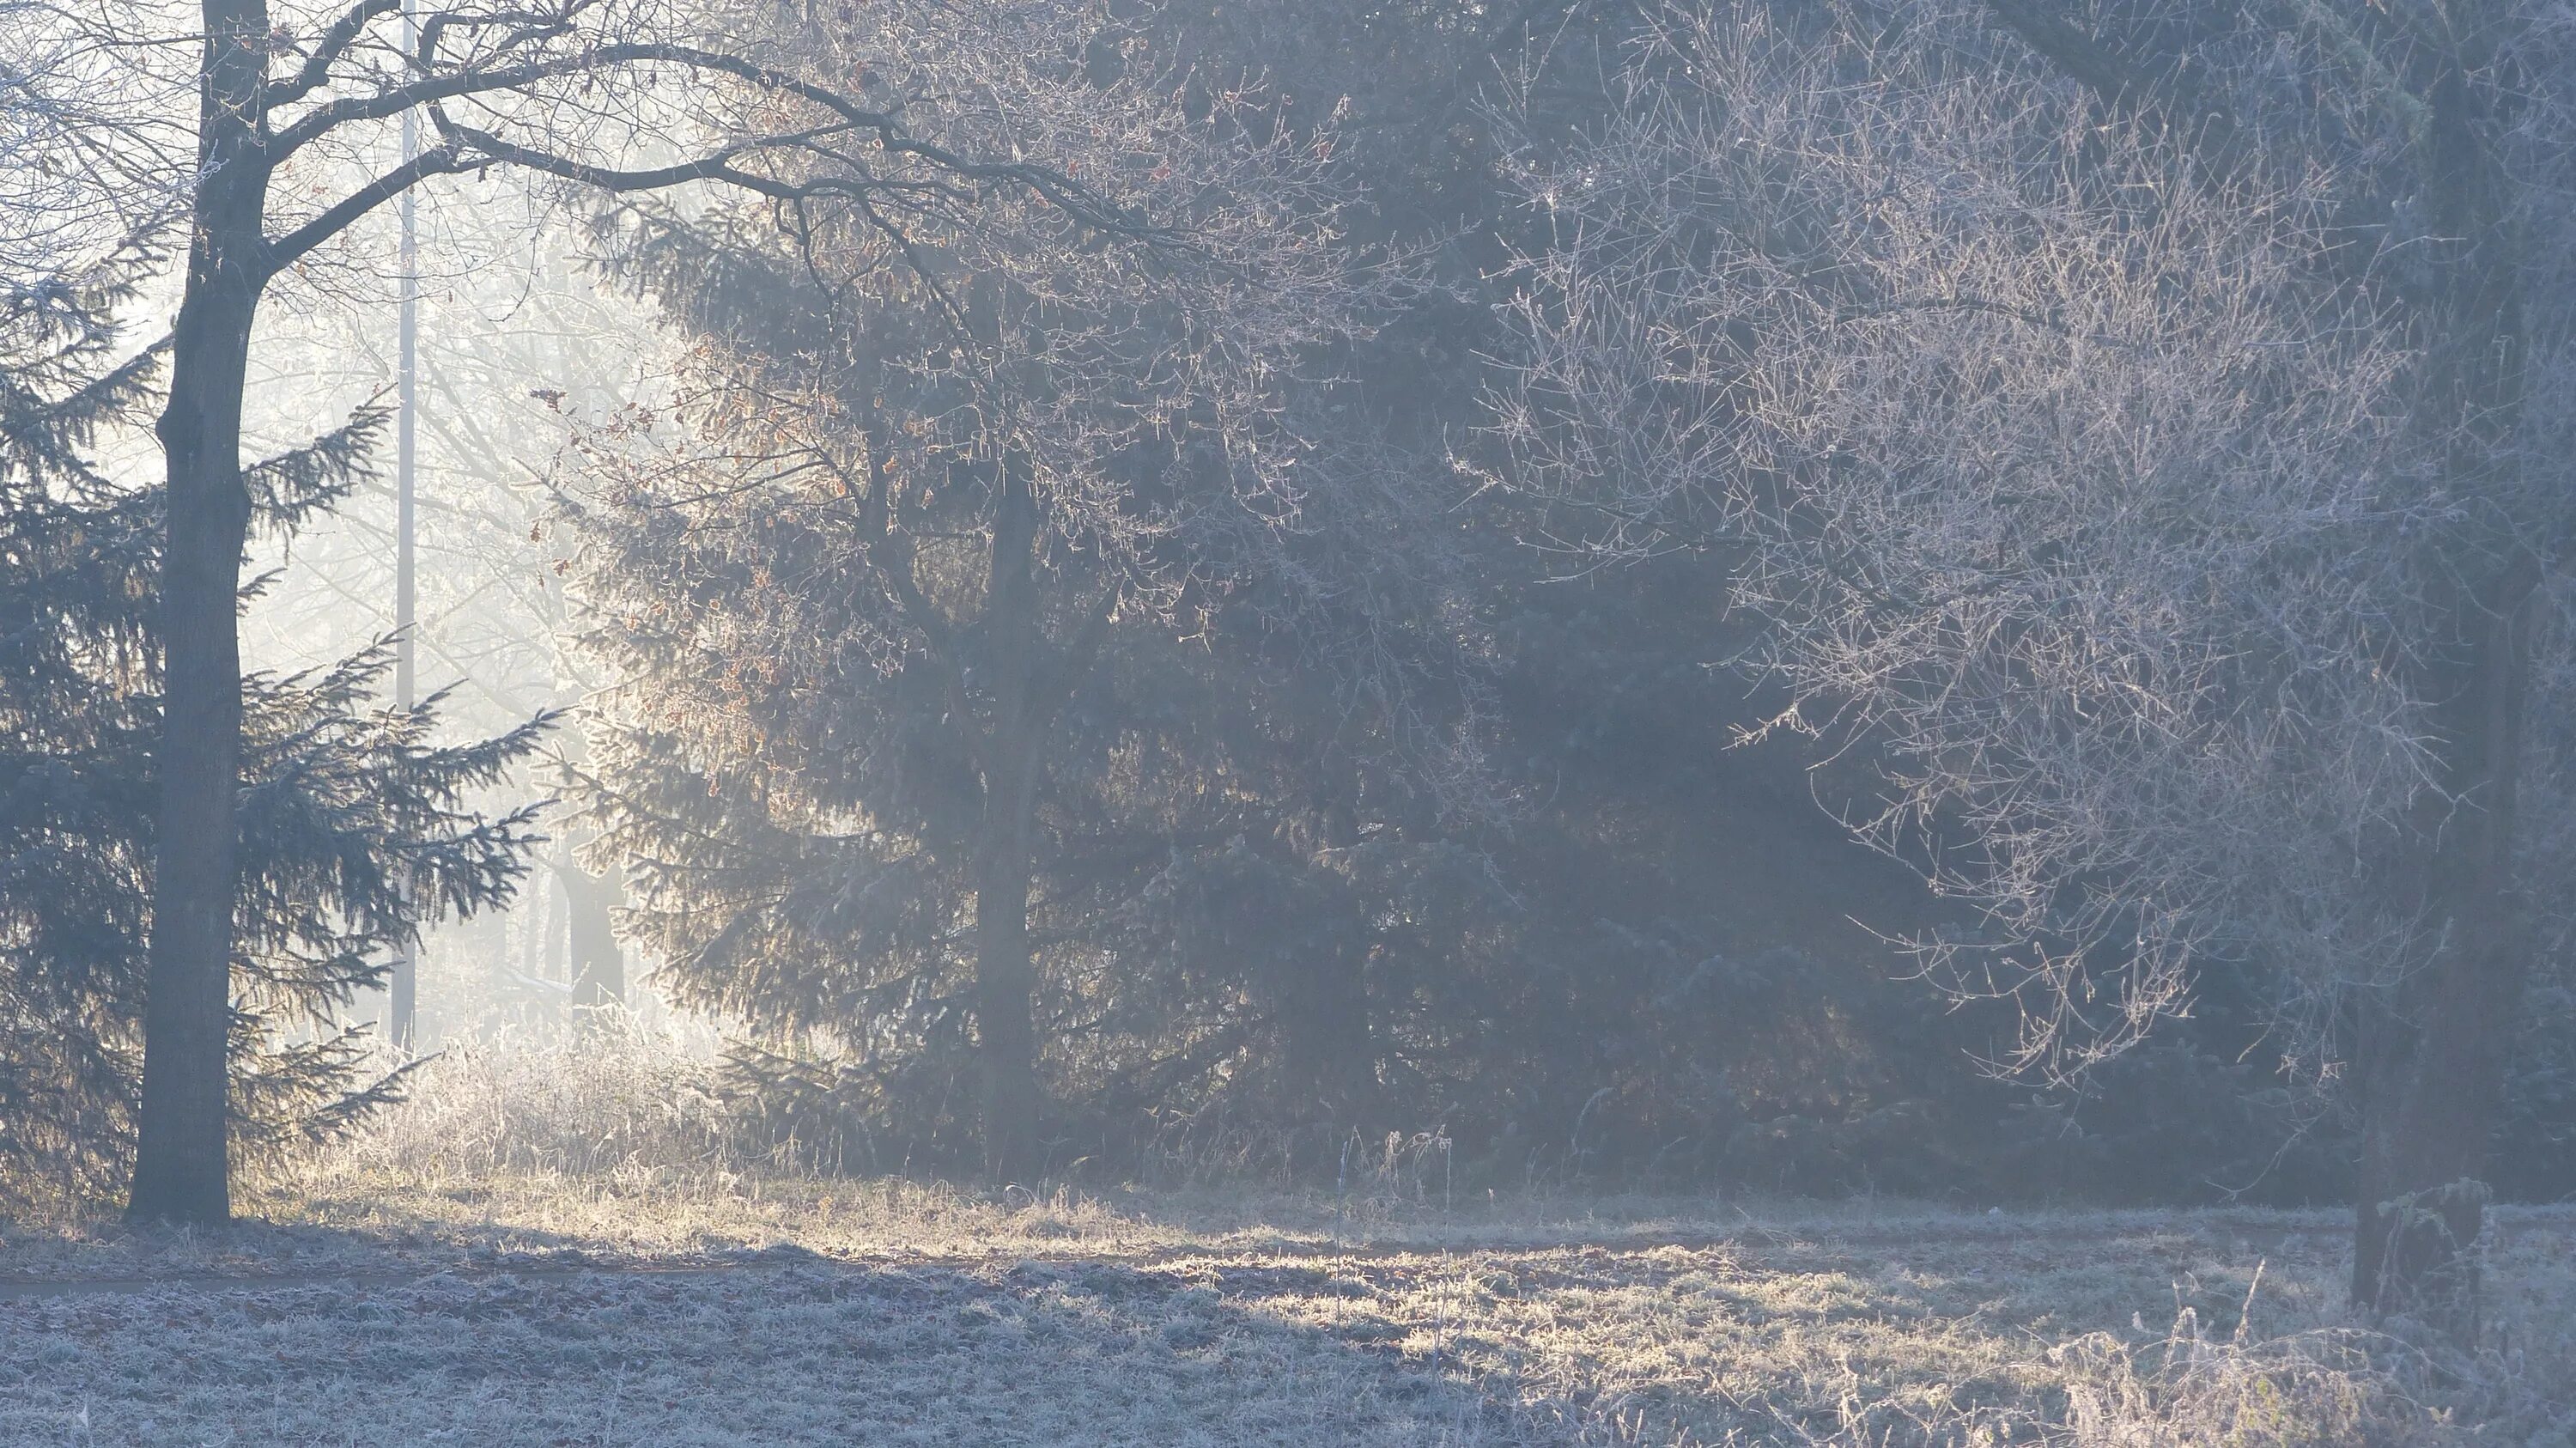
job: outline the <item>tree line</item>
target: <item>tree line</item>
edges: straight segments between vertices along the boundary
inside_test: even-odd
[[[161,16],[196,58],[162,73],[56,8],[5,11],[31,62],[9,73],[5,438],[9,866],[0,1160],[77,1164],[143,1220],[227,1217],[233,1146],[327,1131],[384,1096],[338,1023],[432,918],[505,905],[544,829],[570,837],[669,999],[726,1022],[743,1111],[833,1163],[1023,1180],[1167,1154],[1320,1164],[1357,1133],[1428,1131],[1487,1173],[1600,1172],[1777,1189],[2178,1198],[2234,1190],[2359,1203],[2355,1300],[2460,1312],[2490,1183],[2554,1194],[2567,1174],[2568,506],[2556,387],[2568,358],[2566,27],[2510,0],[2256,6],[1938,0],[1229,4],[1206,10],[1058,0],[785,9],[659,0],[318,10],[210,0]],[[241,425],[263,298],[327,280],[351,227],[409,189],[509,170],[560,188],[600,281],[649,303],[676,359],[666,390],[564,423],[569,472],[547,530],[592,691],[578,712],[465,745],[373,702],[379,652],[307,678],[242,672],[245,543],[328,513],[373,466],[380,408],[272,460],[244,460]],[[478,804],[551,731],[567,748],[553,814]],[[135,334],[139,287],[180,286],[167,336]],[[157,473],[110,443],[151,418]],[[430,141],[387,152],[406,113]]]

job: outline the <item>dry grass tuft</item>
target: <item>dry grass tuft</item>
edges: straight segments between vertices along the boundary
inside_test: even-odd
[[[2410,1435],[2432,1427],[2373,1356],[2370,1341],[2349,1332],[2320,1331],[2259,1343],[2209,1341],[2188,1312],[2164,1341],[2140,1346],[2106,1334],[2092,1334],[2051,1350],[2050,1361],[2066,1373],[2067,1410],[2056,1437],[2071,1448],[2331,1448],[2388,1440],[2402,1425]]]
[[[329,1165],[338,1170],[378,1170],[425,1179],[519,1173],[596,1177],[636,1172],[691,1171],[728,1164],[733,1146],[716,1092],[715,1039],[677,1024],[649,1023],[628,1011],[590,1011],[581,1031],[515,1031],[447,1051],[414,1071],[401,1107],[381,1114],[334,1154]]]

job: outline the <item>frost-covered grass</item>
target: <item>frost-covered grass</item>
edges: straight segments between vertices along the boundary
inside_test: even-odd
[[[1004,1270],[757,1271],[691,1278],[598,1275],[544,1281],[439,1275],[399,1286],[303,1286],[253,1294],[193,1291],[0,1304],[10,1350],[0,1380],[0,1443],[29,1444],[902,1444],[1136,1442],[1187,1444],[1436,1443],[1471,1439],[1482,1406],[1472,1393],[1443,1386],[1322,1335],[1260,1322],[1210,1288],[1096,1265],[1061,1270],[1035,1264]]]
[[[1823,1209],[1679,1199],[1532,1196],[1454,1201],[1393,1176],[1335,1193],[977,1191],[747,1170],[720,1150],[720,1125],[683,1088],[702,1060],[632,1041],[623,1047],[530,1048],[436,1063],[415,1100],[364,1139],[257,1186],[248,1204],[263,1220],[217,1236],[139,1236],[76,1223],[1,1235],[0,1444],[270,1444],[1417,1443],[2289,1445],[2576,1442],[2576,1232],[2563,1212],[2508,1212],[2490,1264],[2494,1329],[2481,1353],[2435,1358],[2350,1330],[2337,1299],[2347,1240],[2333,1214],[2193,1213],[1962,1214],[1876,1203]],[[42,1297],[29,1280],[109,1277],[159,1281],[152,1289]]]

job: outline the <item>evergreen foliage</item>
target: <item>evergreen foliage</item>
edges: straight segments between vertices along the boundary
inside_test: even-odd
[[[153,853],[161,490],[128,482],[100,457],[147,419],[160,349],[131,349],[115,320],[157,257],[135,245],[80,271],[11,281],[0,295],[0,1202],[97,1203],[121,1189],[130,1158]],[[372,703],[392,660],[380,646],[317,673],[243,679],[246,751],[241,790],[243,849],[232,994],[232,1114],[236,1141],[253,1154],[334,1133],[396,1088],[400,1072],[372,1079],[367,1028],[340,1023],[357,996],[380,983],[387,956],[432,919],[506,904],[535,838],[532,807],[486,818],[464,802],[535,748],[542,720],[497,738],[453,746],[435,741],[438,700],[399,714]],[[386,414],[371,406],[335,432],[250,472],[261,525],[288,534],[358,484]]]
[[[632,448],[642,419],[591,442],[603,487],[572,516],[598,651],[620,680],[595,749],[602,856],[634,861],[632,926],[661,956],[676,995],[750,1029],[737,1063],[778,1112],[867,1123],[869,1159],[960,1161],[993,1149],[997,1112],[1043,1110],[1041,1165],[1145,1129],[1154,1112],[1209,1100],[1210,1083],[1335,1111],[1375,1089],[1358,972],[1410,891],[1491,890],[1432,826],[1479,810],[1468,693],[1420,684],[1466,647],[1440,609],[1445,525],[1418,462],[1356,420],[1333,355],[1370,329],[1388,292],[1331,250],[1335,186],[1312,141],[1274,129],[1240,97],[1191,115],[1097,13],[1029,6],[1005,45],[924,9],[919,33],[872,36],[874,55],[1010,55],[989,78],[1010,124],[1046,134],[1086,181],[1153,214],[1190,206],[1194,241],[1180,252],[1074,237],[1036,208],[967,227],[917,217],[893,247],[871,218],[805,212],[785,235],[759,215],[683,228],[629,213],[612,234],[628,279],[659,297],[695,341],[681,444]],[[958,145],[997,117],[964,107],[912,119]],[[996,1102],[996,1074],[1027,1070],[1051,1107]]]

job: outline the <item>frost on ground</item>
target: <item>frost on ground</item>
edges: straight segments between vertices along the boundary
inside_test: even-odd
[[[1958,1214],[1877,1207],[1753,1210],[1712,1202],[1518,1194],[1443,1201],[1439,1183],[1386,1165],[1337,1195],[1218,1190],[975,1192],[737,1169],[683,1106],[686,1066],[539,1056],[439,1062],[418,1099],[360,1142],[262,1184],[250,1201],[263,1220],[217,1236],[139,1236],[79,1223],[0,1230],[0,1444],[725,1445],[919,1443],[2067,1445],[2071,1446],[2576,1443],[2576,1226],[2564,1212],[2508,1211],[2489,1259],[2494,1331],[2476,1354],[2430,1354],[2351,1329],[2337,1304],[2347,1239],[2332,1214]]]
[[[2324,1333],[2341,1249],[2323,1233],[2250,1243],[2243,1220],[2174,1218],[2153,1229],[2095,1236],[2084,1219],[1975,1224],[1951,1237],[1928,1218],[1886,1235],[1841,1221],[1802,1235],[1778,1226],[1693,1245],[1591,1245],[1571,1226],[1558,1246],[1450,1248],[1315,1243],[1193,1250],[953,1241],[908,1257],[834,1256],[670,1268],[604,1240],[581,1267],[460,1251],[433,1218],[406,1241],[313,1228],[245,1232],[226,1244],[71,1236],[12,1249],[56,1278],[0,1300],[0,1444],[731,1445],[884,1443],[1435,1444],[1633,1443],[2243,1445],[2466,1442],[2423,1386],[2382,1368],[2352,1339]],[[2563,1339],[2453,1399],[2516,1431],[2473,1441],[2569,1442]],[[2567,1282],[2567,1234],[2554,1224],[2509,1238],[2496,1269],[2525,1282]],[[158,1289],[64,1294],[63,1271],[95,1248],[119,1272],[192,1273]],[[2526,1295],[2507,1305],[2523,1322],[2566,1311],[2566,1298]],[[852,1224],[809,1200],[825,1243]],[[627,1203],[640,1220],[670,1204],[644,1193]]]
[[[987,1271],[756,1269],[692,1278],[602,1275],[543,1280],[439,1274],[397,1287],[299,1286],[255,1293],[195,1290],[18,1301],[0,1307],[9,1352],[0,1380],[0,1441],[12,1444],[920,1444],[1131,1441],[1181,1444],[1436,1443],[1471,1434],[1476,1399],[1352,1350],[1328,1335],[1247,1320],[1244,1307],[1204,1288],[1102,1264],[1063,1269],[1033,1264]]]

